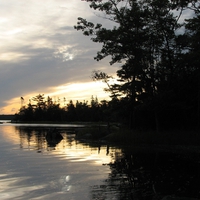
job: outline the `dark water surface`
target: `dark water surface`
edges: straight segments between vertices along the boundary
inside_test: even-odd
[[[175,147],[152,147],[147,146],[129,147],[118,147],[104,143],[76,140],[73,129],[79,126],[55,125],[17,125],[6,123],[0,125],[0,200],[13,199],[25,200],[30,199],[45,199],[49,200],[53,199],[82,200],[126,200],[139,199],[143,200],[172,199],[179,199],[182,197],[189,199],[200,199],[200,148],[196,147],[191,148]]]

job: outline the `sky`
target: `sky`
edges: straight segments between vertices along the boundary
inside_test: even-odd
[[[109,59],[105,59],[99,62],[94,59],[97,51],[101,49],[101,45],[92,42],[89,37],[84,36],[81,31],[74,30],[74,25],[76,25],[78,16],[93,22],[104,23],[106,27],[110,22],[100,17],[89,7],[89,3],[79,0],[45,0],[41,1],[37,0],[18,0],[0,0],[0,114],[14,114],[18,112],[21,106],[21,97],[25,98],[23,104],[26,106],[31,98],[39,94],[43,94],[50,97],[54,100],[61,99],[61,107],[62,105],[62,99],[66,98],[67,101],[73,100],[74,102],[78,101],[90,100],[92,95],[100,100],[109,98],[109,94],[102,89],[106,87],[105,83],[92,81],[91,75],[93,70],[100,70],[112,75],[117,71],[116,66],[109,66]]]
[[[14,114],[18,112],[21,107],[21,97],[24,97],[23,106],[27,105],[31,99],[39,94],[44,94],[46,97],[49,96],[56,102],[59,98],[62,106],[71,100],[74,102],[87,100],[90,102],[92,96],[97,97],[99,101],[103,99],[109,99],[109,94],[102,89],[106,88],[106,84],[101,82],[94,82],[91,77],[92,71],[97,70],[103,71],[110,75],[114,76],[119,66],[115,65],[110,66],[109,62],[109,58],[104,59],[99,62],[93,59],[96,55],[97,51],[101,49],[101,44],[93,43],[89,37],[83,35],[81,31],[75,30],[73,26],[77,24],[77,18],[82,17],[92,22],[101,23],[107,27],[112,27],[111,21],[107,20],[103,17],[99,17],[100,13],[95,13],[95,11],[89,7],[89,3],[81,0],[45,0],[41,1],[37,0],[0,0],[0,114]],[[181,20],[188,17],[185,11]]]

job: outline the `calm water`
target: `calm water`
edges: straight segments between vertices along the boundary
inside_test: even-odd
[[[77,127],[76,125],[70,127],[66,125],[33,125],[13,124],[5,123],[0,125],[0,200],[13,199],[25,200],[30,199],[85,200],[124,200],[129,199],[153,200],[160,199],[178,199],[174,197],[184,197],[200,199],[200,149],[196,147],[192,150],[179,147],[174,148],[156,147],[147,147],[143,146],[137,147],[120,147],[88,141],[79,141],[75,139],[75,135],[73,129]]]

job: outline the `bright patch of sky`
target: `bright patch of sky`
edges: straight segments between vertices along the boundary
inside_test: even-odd
[[[96,16],[87,3],[80,0],[53,0],[35,1],[36,0],[23,1],[9,0],[0,2],[0,39],[1,43],[0,54],[0,114],[5,114],[18,112],[21,104],[20,97],[22,96],[27,100],[39,94],[44,94],[47,96],[59,98],[65,97],[69,100],[90,100],[92,95],[100,99],[108,98],[109,94],[104,92],[102,85],[92,82],[91,75],[92,71],[100,69],[110,74],[115,73],[116,68],[109,65],[109,61],[96,62],[93,58],[101,46],[95,44],[87,37],[83,36],[81,32],[76,31],[73,27],[76,25],[78,17],[82,17],[92,21],[102,22],[103,19]]]
[[[96,13],[89,7],[89,3],[81,0],[45,0],[41,1],[37,0],[20,1],[14,0],[7,0],[5,1],[0,1],[0,39],[1,43],[0,54],[0,114],[8,114],[18,112],[21,105],[20,99],[21,95],[26,101],[23,103],[28,103],[29,99],[39,94],[44,94],[51,97],[58,98],[62,98],[66,97],[67,100],[90,100],[92,95],[99,99],[108,98],[109,94],[104,92],[102,86],[91,80],[91,74],[93,70],[101,70],[111,75],[115,74],[117,67],[109,65],[109,58],[105,59],[100,62],[96,62],[93,58],[101,47],[101,45],[92,42],[89,37],[83,36],[81,32],[74,29],[74,25],[76,25],[78,16],[93,22],[102,23],[107,27],[113,27],[112,23],[102,17],[98,17],[101,13]],[[184,13],[185,17],[188,14]]]

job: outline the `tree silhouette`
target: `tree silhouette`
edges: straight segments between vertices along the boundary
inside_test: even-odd
[[[106,28],[101,24],[90,22],[83,18],[79,17],[75,29],[82,31],[84,35],[90,36],[92,41],[98,43],[102,43],[102,47],[97,53],[95,58],[98,62],[108,56],[112,57],[111,58],[110,64],[121,63],[121,68],[116,72],[118,77],[119,84],[107,85],[112,97],[117,97],[119,105],[123,103],[123,108],[126,108],[130,128],[138,128],[138,118],[145,118],[142,113],[147,113],[155,119],[153,123],[158,132],[170,124],[174,127],[187,122],[186,114],[188,110],[191,115],[194,111],[190,107],[192,102],[185,99],[180,99],[180,96],[184,97],[184,90],[189,91],[187,88],[192,88],[196,85],[193,81],[188,81],[189,87],[182,83],[186,76],[192,77],[194,66],[188,59],[193,56],[197,66],[199,66],[199,60],[194,53],[197,48],[184,41],[185,35],[181,32],[186,29],[194,32],[187,38],[198,38],[198,34],[190,27],[194,26],[198,31],[198,25],[194,25],[196,21],[199,25],[198,17],[182,23],[180,19],[184,10],[189,9],[194,11],[194,16],[199,16],[199,1],[193,1],[146,0],[124,1],[120,0],[102,1],[87,0],[91,8],[100,12],[104,15],[106,20],[110,20],[113,24],[113,28]],[[102,80],[107,84],[110,76],[103,72],[96,71],[93,75],[94,80]],[[198,105],[196,101],[194,105]]]

